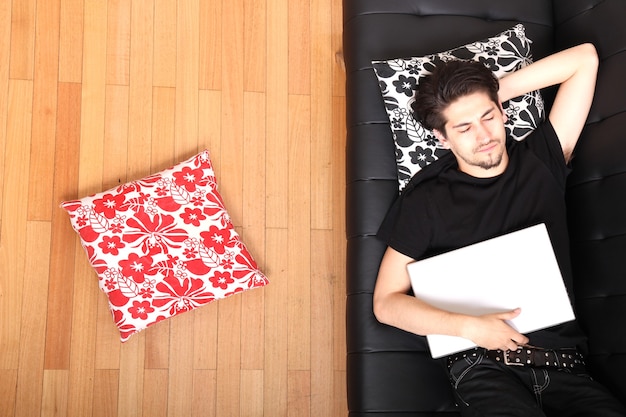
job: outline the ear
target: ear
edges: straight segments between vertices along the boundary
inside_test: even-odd
[[[439,141],[445,149],[450,149],[449,144],[444,134],[440,131],[436,129],[434,129],[433,132],[435,136]]]

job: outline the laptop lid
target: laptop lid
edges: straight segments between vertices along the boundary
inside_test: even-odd
[[[521,308],[520,315],[508,323],[523,334],[567,322],[575,318],[545,225],[540,224],[409,264],[407,268],[415,296],[434,306],[448,311],[473,315],[501,312]],[[428,335],[427,339],[433,359],[469,349],[476,346],[472,341],[459,337],[443,335]]]

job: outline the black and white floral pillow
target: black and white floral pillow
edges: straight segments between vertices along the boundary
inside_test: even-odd
[[[396,147],[396,158],[398,170],[399,189],[403,189],[415,173],[447,152],[441,145],[430,130],[425,129],[413,116],[410,105],[420,79],[431,72],[438,62],[458,59],[479,61],[491,69],[498,78],[524,67],[532,63],[531,42],[525,35],[525,28],[521,23],[493,37],[472,43],[447,51],[420,57],[402,58],[383,61],[373,61],[373,67],[378,78]],[[535,91],[510,100],[503,104],[508,120],[505,126],[507,133],[515,139],[519,141],[537,127],[544,117],[544,103],[539,91]]]

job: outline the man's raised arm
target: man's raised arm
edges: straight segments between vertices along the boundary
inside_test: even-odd
[[[501,79],[499,95],[502,102],[531,91],[555,85],[560,85],[552,107],[550,111],[549,118],[561,143],[566,161],[569,160],[586,121],[593,100],[598,66],[598,57],[594,46],[588,42],[556,53],[540,60]]]

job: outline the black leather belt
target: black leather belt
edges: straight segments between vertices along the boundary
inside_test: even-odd
[[[586,372],[584,357],[575,349],[546,349],[529,346],[523,346],[514,351],[489,350],[478,348],[448,357],[448,366],[451,367],[453,363],[464,358],[483,352],[485,356],[497,362],[510,366],[546,367],[556,369],[567,369],[576,372]]]

